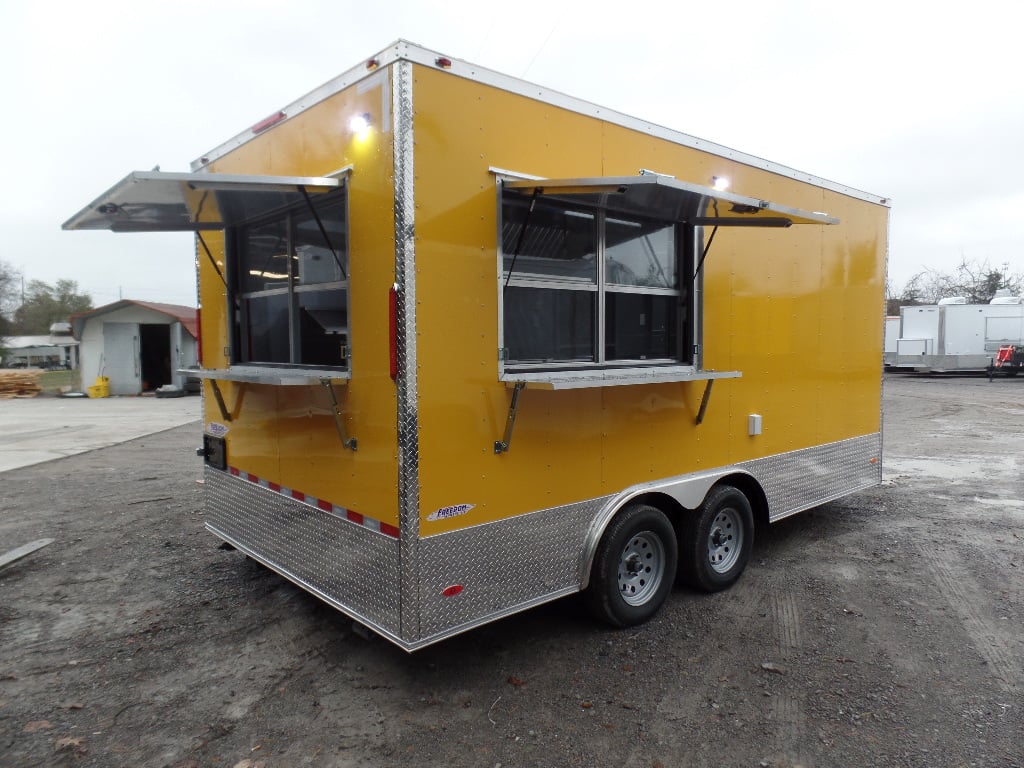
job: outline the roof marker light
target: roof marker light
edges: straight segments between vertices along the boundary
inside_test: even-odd
[[[445,69],[450,69],[452,65],[451,59],[444,57],[438,57],[435,61],[435,66]]]
[[[258,134],[279,122],[285,119],[286,115],[283,111],[280,111],[271,115],[252,126],[251,130],[253,134]]]
[[[370,58],[366,63],[366,69],[371,71],[375,69],[379,66],[379,61],[375,58]]]

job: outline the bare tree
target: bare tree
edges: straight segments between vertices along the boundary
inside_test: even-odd
[[[1014,295],[1020,295],[1024,289],[1024,273],[1010,272],[1008,263],[996,268],[988,261],[973,261],[964,257],[952,273],[944,272],[931,268],[925,269],[912,276],[902,288],[889,291],[890,310],[895,306],[936,303],[942,298],[963,297],[971,304],[989,303],[999,289],[1005,289]]]
[[[13,316],[18,304],[19,289],[21,280],[21,275],[15,268],[6,262],[0,260],[0,348],[3,347],[4,338],[13,334]]]

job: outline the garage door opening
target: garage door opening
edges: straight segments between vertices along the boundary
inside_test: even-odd
[[[154,391],[161,386],[172,383],[170,329],[167,324],[140,324],[140,350],[142,381],[142,392]]]

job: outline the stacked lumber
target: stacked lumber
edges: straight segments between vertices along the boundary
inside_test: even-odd
[[[37,369],[28,369],[18,370],[10,369],[8,370],[0,370],[0,399],[25,398],[35,397],[41,390],[38,379],[42,371]]]

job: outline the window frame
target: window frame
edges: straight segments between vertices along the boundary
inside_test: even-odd
[[[697,263],[697,229],[688,223],[623,211],[607,206],[551,196],[527,195],[506,189],[499,178],[497,187],[498,227],[497,257],[498,273],[498,317],[499,377],[506,380],[528,379],[534,375],[559,377],[598,374],[597,379],[606,379],[609,371],[641,371],[672,368],[692,373],[700,368],[699,319],[702,311],[699,305],[701,276],[693,274]],[[543,277],[506,269],[505,232],[506,206],[529,207],[533,202],[563,210],[584,212],[594,217],[596,274],[592,284]],[[593,357],[589,360],[561,360],[527,361],[509,359],[506,341],[506,305],[508,288],[528,288],[565,291],[571,290],[595,293],[595,305],[591,319]],[[676,279],[674,288],[615,283],[608,280],[608,249],[607,224],[609,219],[672,227]],[[674,354],[667,357],[608,357],[608,307],[610,295],[626,295],[674,297]]]
[[[343,183],[335,189],[313,197],[307,196],[249,218],[236,221],[225,229],[226,280],[228,288],[230,368],[237,371],[268,369],[296,373],[305,372],[331,378],[348,377],[351,365],[350,292],[350,210],[348,185]],[[305,294],[340,292],[344,295],[342,361],[339,365],[331,365],[301,362],[302,344],[300,321],[300,297]],[[326,219],[321,212],[340,205],[339,218],[342,230],[339,242],[332,237],[328,248],[335,251],[341,261],[343,280],[306,284],[299,282],[298,248],[303,246],[295,243],[296,221],[315,210],[319,216],[318,226]],[[244,286],[249,267],[246,261],[245,235],[253,229],[282,222],[286,230],[286,251],[288,259],[288,271],[284,286],[251,290]],[[249,354],[251,301],[281,295],[287,296],[287,328],[288,362],[252,359]]]

